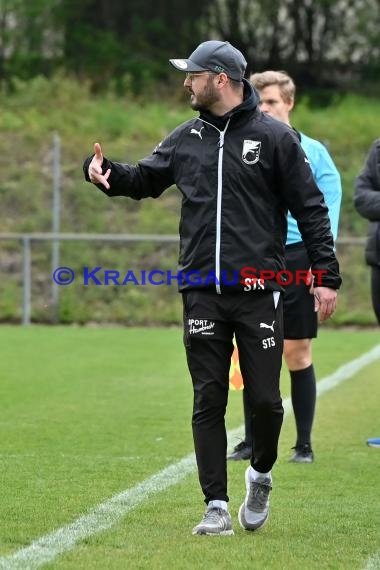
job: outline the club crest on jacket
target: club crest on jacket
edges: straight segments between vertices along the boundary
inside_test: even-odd
[[[261,145],[261,141],[244,140],[243,145],[242,157],[243,161],[247,164],[252,165],[258,162],[260,154]]]

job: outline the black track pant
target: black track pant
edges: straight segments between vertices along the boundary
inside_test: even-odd
[[[282,298],[278,293],[266,292],[251,292],[218,295],[214,293],[193,290],[183,293],[184,311],[184,340],[189,370],[193,381],[194,399],[192,423],[194,442],[200,482],[206,502],[216,499],[228,501],[226,456],[227,446],[225,422],[225,414],[228,398],[230,361],[233,349],[232,339],[234,334],[239,352],[240,366],[252,411],[253,447],[252,465],[258,472],[269,472],[276,460],[279,436],[283,418],[283,410],[279,387],[283,345]]]
[[[380,325],[380,267],[376,266],[371,266],[371,289],[372,303],[376,318],[379,325]]]

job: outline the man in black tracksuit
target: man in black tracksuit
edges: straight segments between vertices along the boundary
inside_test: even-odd
[[[362,170],[355,181],[354,204],[360,215],[369,220],[368,237],[366,247],[365,256],[367,264],[371,267],[371,288],[372,304],[378,324],[380,325],[380,138],[373,142]]]
[[[184,316],[184,342],[194,391],[193,434],[200,482],[207,506],[203,519],[193,530],[193,534],[233,535],[231,517],[228,511],[225,414],[228,396],[230,359],[233,349],[232,339],[235,334],[240,357],[240,365],[253,413],[253,453],[251,463],[245,474],[246,495],[238,514],[240,525],[247,530],[257,530],[265,524],[269,511],[269,493],[272,487],[271,469],[277,458],[277,449],[283,414],[279,383],[283,344],[282,300],[283,283],[290,277],[285,275],[284,250],[287,228],[286,220],[288,208],[297,221],[316,276],[315,305],[322,320],[332,315],[336,305],[336,291],[341,283],[326,207],[321,193],[314,182],[309,163],[294,132],[284,124],[265,115],[259,110],[257,93],[244,77],[246,62],[242,54],[228,42],[208,41],[199,45],[188,59],[170,59],[173,66],[186,73],[184,84],[190,95],[191,107],[200,112],[199,116],[180,125],[161,142],[151,154],[134,166],[112,162],[104,157],[100,145],[95,143],[95,154],[84,162],[85,177],[109,196],[125,195],[135,199],[158,196],[174,183],[183,195],[180,226],[179,289],[183,296]]]

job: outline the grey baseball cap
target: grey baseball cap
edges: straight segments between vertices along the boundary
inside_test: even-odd
[[[202,43],[195,49],[188,59],[169,59],[170,63],[178,70],[186,72],[196,72],[209,71],[217,73],[224,73],[233,80],[240,81],[243,79],[247,63],[242,53],[228,42],[224,41],[211,40]]]

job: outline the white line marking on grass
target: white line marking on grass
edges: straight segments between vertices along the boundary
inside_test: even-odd
[[[0,570],[33,570],[51,561],[61,554],[74,548],[77,543],[89,537],[109,529],[117,523],[130,511],[151,496],[164,490],[178,483],[196,469],[195,456],[190,454],[178,462],[169,466],[146,480],[100,504],[85,515],[71,523],[38,539],[27,547],[20,549],[14,553],[0,558]],[[380,358],[380,344],[376,347],[354,360],[341,367],[333,374],[321,380],[318,384],[318,395],[328,391],[340,383],[350,378],[363,367]],[[241,433],[243,426],[228,432],[229,441]],[[291,411],[291,403],[289,397],[283,401],[285,416]],[[373,570],[372,565],[369,570]]]
[[[379,570],[380,568],[380,551],[378,551],[375,555],[369,558],[366,563],[364,570]]]
[[[11,555],[0,558],[0,568],[6,570],[26,569],[31,570],[50,562],[59,555],[74,548],[78,542],[110,528],[118,522],[132,509],[152,495],[158,493],[179,482],[195,469],[195,454],[190,454],[178,462],[169,466],[146,480],[100,504],[89,512],[72,523],[38,539],[29,546],[21,549]]]
[[[356,373],[364,367],[374,362],[380,358],[380,345],[376,345],[374,348],[357,358],[338,368],[334,373],[317,383],[317,391],[318,395],[330,390],[339,384],[343,381],[348,379],[355,375]]]

